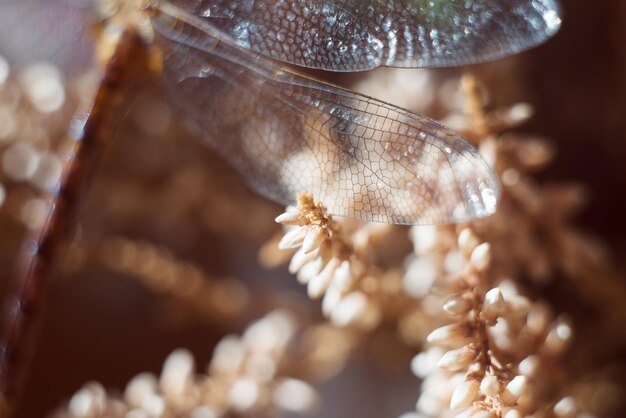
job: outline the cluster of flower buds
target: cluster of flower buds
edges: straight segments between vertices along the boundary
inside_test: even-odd
[[[337,326],[354,326],[364,329],[369,329],[378,325],[381,316],[380,309],[373,296],[361,288],[359,284],[367,281],[368,277],[375,276],[380,273],[356,254],[353,246],[342,233],[339,227],[319,203],[314,202],[312,195],[304,194],[300,197],[298,207],[289,207],[286,212],[276,217],[276,222],[288,226],[288,230],[279,243],[279,248],[284,250],[297,249],[291,259],[289,270],[292,274],[296,274],[299,282],[306,285],[308,293],[311,298],[323,297],[322,306],[323,313]]]
[[[150,373],[140,373],[127,384],[122,398],[108,395],[102,386],[93,382],[87,384],[72,397],[66,410],[57,412],[56,417],[92,418],[99,417],[115,417],[138,418],[187,416],[197,418],[217,418],[231,414],[256,416],[273,410],[301,413],[315,407],[319,397],[316,391],[305,381],[281,375],[281,365],[287,353],[289,344],[295,336],[297,325],[294,317],[286,311],[273,311],[248,327],[242,336],[226,336],[216,347],[206,374],[196,374],[193,357],[189,351],[181,349],[175,351],[166,359],[160,377]]]
[[[0,183],[0,207],[4,206],[15,220],[19,221],[27,227],[34,230],[41,227],[46,218],[49,208],[45,197],[57,188],[63,168],[63,160],[57,151],[64,138],[64,132],[76,104],[74,97],[68,97],[71,86],[66,84],[59,69],[52,64],[41,62],[13,72],[5,59],[0,55],[0,172],[2,179]]]
[[[463,273],[443,287],[448,293],[442,309],[455,321],[433,330],[426,339],[432,347],[415,357],[412,364],[413,372],[423,380],[423,390],[417,404],[418,411],[429,416],[454,416],[466,418],[515,418],[539,413],[545,402],[550,380],[549,372],[537,373],[542,364],[546,365],[565,348],[572,332],[564,318],[554,320],[544,303],[534,303],[518,293],[510,281],[504,281],[490,289],[489,272],[492,258],[490,244],[480,242],[471,229],[466,228],[458,236],[458,250],[465,260]],[[559,400],[551,411],[558,417],[565,404]]]

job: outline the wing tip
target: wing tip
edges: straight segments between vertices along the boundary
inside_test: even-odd
[[[530,38],[522,48],[518,52],[522,52],[540,45],[544,43],[558,33],[562,24],[562,9],[558,0],[541,0],[530,3],[530,9],[524,12],[524,17],[527,22],[527,28]]]

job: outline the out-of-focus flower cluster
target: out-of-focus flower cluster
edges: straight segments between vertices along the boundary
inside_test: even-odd
[[[0,204],[13,219],[33,230],[39,228],[45,219],[48,209],[45,197],[56,188],[63,169],[65,151],[63,140],[67,138],[67,127],[77,107],[76,94],[88,91],[87,84],[80,80],[76,80],[71,83],[66,82],[58,69],[48,63],[36,63],[13,72],[6,61],[0,55]]]
[[[315,389],[298,375],[314,378],[334,373],[341,367],[351,347],[350,341],[342,340],[341,333],[324,324],[301,325],[294,315],[284,310],[276,310],[249,325],[242,336],[230,335],[223,338],[215,348],[212,359],[204,373],[196,373],[193,357],[187,350],[180,349],[173,352],[165,361],[160,376],[149,373],[139,374],[128,383],[121,396],[109,393],[99,384],[94,382],[89,383],[73,395],[66,409],[58,411],[52,416],[59,418],[130,417],[134,418],[163,417],[178,417],[211,418],[236,415],[267,416],[279,411],[303,413],[316,407],[319,397]],[[321,347],[326,338],[333,338],[337,344],[331,350]],[[297,362],[289,352],[298,351]]]
[[[138,280],[148,289],[157,294],[164,295],[177,302],[184,308],[192,311],[193,315],[210,323],[227,321],[239,318],[247,307],[250,301],[249,291],[240,281],[228,278],[220,279],[209,277],[197,266],[175,258],[166,248],[161,248],[147,242],[136,242],[129,239],[117,237],[112,237],[105,240],[101,245],[99,253],[101,260],[106,267],[112,270]]]
[[[488,274],[492,261],[491,246],[487,243],[481,243],[468,227],[460,232],[458,239],[458,248],[466,265],[460,274],[438,283],[437,296],[443,298],[442,310],[452,317],[453,322],[435,329],[428,335],[427,340],[432,347],[416,356],[412,364],[414,373],[424,379],[423,390],[417,405],[419,411],[430,416],[446,416],[448,411],[454,412],[463,411],[460,416],[509,417],[536,416],[551,404],[555,386],[559,386],[558,360],[571,338],[572,331],[567,319],[553,319],[549,309],[544,303],[532,301],[519,293],[512,281],[503,281],[493,288]],[[565,415],[555,406],[555,416],[570,416],[570,410]],[[575,411],[572,400],[567,397],[571,409]]]

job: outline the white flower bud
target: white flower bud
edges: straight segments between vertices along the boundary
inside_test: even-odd
[[[468,339],[466,335],[466,330],[463,324],[457,323],[452,324],[440,327],[432,331],[427,337],[427,341],[432,344],[447,346],[457,346],[465,343]]]
[[[537,302],[532,305],[532,306],[528,313],[526,320],[526,328],[530,333],[535,335],[539,335],[543,334],[546,330],[550,321],[552,316],[549,307],[545,303]]]
[[[412,227],[410,232],[414,246],[414,252],[419,255],[426,253],[430,251],[434,248],[437,243],[438,237],[438,231],[437,226],[433,225],[423,225],[417,226],[417,225]]]
[[[326,292],[322,301],[322,311],[325,316],[329,317],[332,313],[341,300],[342,295],[341,291],[334,286],[330,286]]]
[[[78,417],[88,417],[100,415],[103,412],[106,400],[106,393],[103,387],[99,383],[93,382],[88,383],[73,395],[69,402],[68,408],[71,414]]]
[[[545,338],[544,347],[553,355],[560,353],[568,344],[572,337],[573,333],[570,323],[562,318],[560,318],[552,327]]]
[[[260,352],[254,352],[254,351],[248,355],[244,364],[243,374],[256,380],[262,384],[270,381],[276,376],[276,363],[274,358],[270,354],[259,351]]]
[[[306,224],[307,222],[306,218],[298,211],[287,211],[283,213],[275,218],[275,222],[285,225],[296,225],[301,226]]]
[[[168,356],[163,366],[159,383],[162,390],[167,396],[176,397],[183,393],[192,379],[195,366],[193,356],[190,351],[183,349],[177,349]]]
[[[562,418],[575,418],[577,410],[573,397],[564,397],[556,403],[553,409],[555,416]]]
[[[335,271],[333,279],[333,285],[339,289],[343,291],[348,290],[351,286],[353,282],[353,276],[351,272],[350,266],[350,262],[348,260],[344,260]]]
[[[422,413],[428,416],[438,416],[441,414],[443,407],[442,403],[440,399],[434,395],[430,393],[422,393],[418,399],[416,405],[416,409]]]
[[[289,266],[289,273],[293,274],[297,273],[303,266],[312,261],[317,257],[318,253],[317,251],[313,251],[305,253],[301,247],[292,257]]]
[[[475,399],[479,389],[479,381],[473,380],[466,380],[459,385],[454,391],[451,398],[450,405],[450,410],[456,411],[468,407]]]
[[[279,243],[278,246],[279,249],[284,250],[298,248],[302,244],[305,237],[307,233],[309,228],[303,227],[298,227],[288,231],[282,238]]]
[[[227,335],[221,339],[213,351],[213,357],[210,364],[210,370],[212,374],[233,374],[237,372],[244,361],[246,354],[246,349],[244,344],[238,336],[232,335]]]
[[[535,355],[531,355],[522,360],[519,364],[519,370],[521,374],[530,377],[534,376],[538,370],[539,366],[539,358]]]
[[[500,392],[501,386],[499,381],[497,377],[493,375],[486,375],[481,382],[480,387],[480,392],[487,396],[497,396]]]
[[[339,265],[340,261],[336,258],[332,258],[329,262],[322,270],[318,275],[314,276],[309,280],[307,289],[309,297],[315,299],[321,297],[327,289],[330,283],[336,269]]]
[[[442,357],[443,351],[440,347],[432,347],[425,351],[421,352],[414,357],[411,362],[411,370],[413,374],[420,378],[425,379],[429,375],[435,372],[437,368],[436,363],[437,365],[438,360]]]
[[[461,252],[467,257],[471,254],[474,249],[479,245],[479,241],[473,231],[469,228],[464,228],[461,232],[458,237],[458,246]]]
[[[438,261],[433,256],[427,255],[413,258],[407,268],[403,278],[403,286],[408,295],[419,299],[429,293],[431,286],[439,275]]]
[[[280,381],[276,387],[273,394],[273,401],[276,406],[282,410],[300,413],[306,412],[311,410],[319,403],[319,397],[315,389],[305,382],[301,380],[286,378]]]
[[[527,388],[528,382],[526,377],[521,375],[517,375],[506,385],[503,395],[503,400],[510,404],[515,404],[519,398],[523,395]]]
[[[126,386],[124,393],[125,401],[132,407],[141,407],[149,396],[156,393],[157,389],[157,379],[152,373],[141,373],[133,378]]]
[[[506,298],[506,304],[508,311],[514,316],[518,317],[522,317],[529,312],[533,305],[529,299],[524,296],[518,295],[514,295]]]
[[[310,227],[303,241],[302,245],[302,249],[305,253],[309,253],[318,248],[323,241],[326,237],[326,231],[322,228],[318,226]]]
[[[444,311],[451,315],[455,315],[462,314],[468,312],[471,308],[471,303],[465,298],[461,296],[457,296],[459,297],[454,297],[449,299],[444,303],[443,307]]]
[[[482,309],[482,313],[483,317],[487,320],[492,321],[496,320],[503,313],[505,305],[504,299],[501,292],[499,288],[496,287],[488,291],[485,296],[483,305]]]
[[[239,412],[243,412],[249,410],[255,406],[260,396],[260,389],[259,385],[255,380],[248,378],[238,378],[232,385],[228,397],[229,404],[234,411]]]
[[[310,262],[306,264],[298,271],[297,277],[298,283],[305,284],[321,271],[324,265],[324,262],[321,257],[318,256],[317,258]]]
[[[164,415],[166,408],[166,403],[164,399],[160,396],[156,394],[151,394],[146,400],[143,405],[143,409],[147,412],[149,416],[154,417],[161,417]]]
[[[331,321],[338,326],[345,326],[359,322],[361,316],[364,316],[368,308],[368,301],[366,296],[360,292],[353,292],[343,297],[331,314]]]
[[[476,356],[476,351],[470,346],[468,345],[461,348],[455,350],[451,350],[445,353],[437,363],[438,367],[451,371],[458,371],[466,368],[475,360]]]
[[[491,261],[490,243],[482,243],[475,248],[471,253],[470,262],[478,271],[482,271],[486,270],[489,265]]]
[[[512,106],[508,109],[508,119],[513,123],[518,124],[523,122],[531,118],[534,113],[534,109],[531,104],[522,102],[516,104]]]
[[[460,251],[454,250],[449,250],[445,256],[443,262],[443,266],[445,273],[451,275],[455,275],[460,274],[466,269],[467,265],[467,260]]]

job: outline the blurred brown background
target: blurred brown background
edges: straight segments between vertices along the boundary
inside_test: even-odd
[[[242,277],[254,290],[250,296],[263,301],[274,294],[273,287],[299,289],[290,279],[280,280],[281,274],[256,268],[255,249],[276,229],[271,220],[281,209],[250,194],[224,162],[216,161],[208,150],[173,124],[156,133],[142,131],[141,108],[161,113],[158,88],[140,98],[115,139],[81,211],[79,237],[86,251],[69,252],[70,262],[59,264],[31,376],[18,417],[42,416],[62,402],[88,380],[98,380],[106,386],[121,388],[136,373],[147,370],[158,371],[166,355],[178,346],[192,349],[201,368],[207,363],[213,343],[228,329],[240,329],[245,321],[233,319],[232,323],[212,323],[210,318],[199,319],[147,292],[139,283],[115,273],[92,260],[90,252],[106,237],[118,235],[148,241],[171,251],[175,258],[188,260],[212,276]],[[579,224],[608,244],[617,263],[623,266],[626,253],[626,135],[626,3],[620,0],[563,0],[564,22],[561,32],[547,44],[525,54],[520,63],[523,82],[528,87],[518,99],[535,105],[535,117],[520,130],[547,136],[555,142],[559,154],[551,167],[540,175],[542,180],[582,181],[590,190],[590,203],[578,219]],[[419,384],[406,368],[386,371],[358,357],[346,372],[323,389],[328,395],[326,408],[318,416],[394,416],[413,408]],[[18,244],[2,252],[2,271],[8,273]],[[79,13],[68,15],[74,25],[86,17]],[[19,235],[16,226],[1,232]],[[0,0],[0,23],[6,10]],[[383,396],[379,388],[396,388]],[[410,360],[410,353],[402,351],[398,355]],[[59,12],[48,18],[61,19]],[[7,40],[6,27],[0,36]],[[16,50],[0,54],[15,55]]]
[[[623,42],[626,37],[626,3],[616,0],[601,0],[592,4],[584,1],[571,0],[563,2],[564,22],[561,32],[547,45],[528,54],[529,64],[528,76],[534,89],[532,102],[536,107],[536,115],[524,129],[543,134],[553,139],[558,147],[559,156],[544,177],[552,179],[583,180],[591,191],[591,203],[581,217],[580,223],[593,231],[610,243],[617,255],[626,250],[624,238],[626,202],[622,192],[626,189],[626,173],[624,163],[626,156],[626,50]]]

